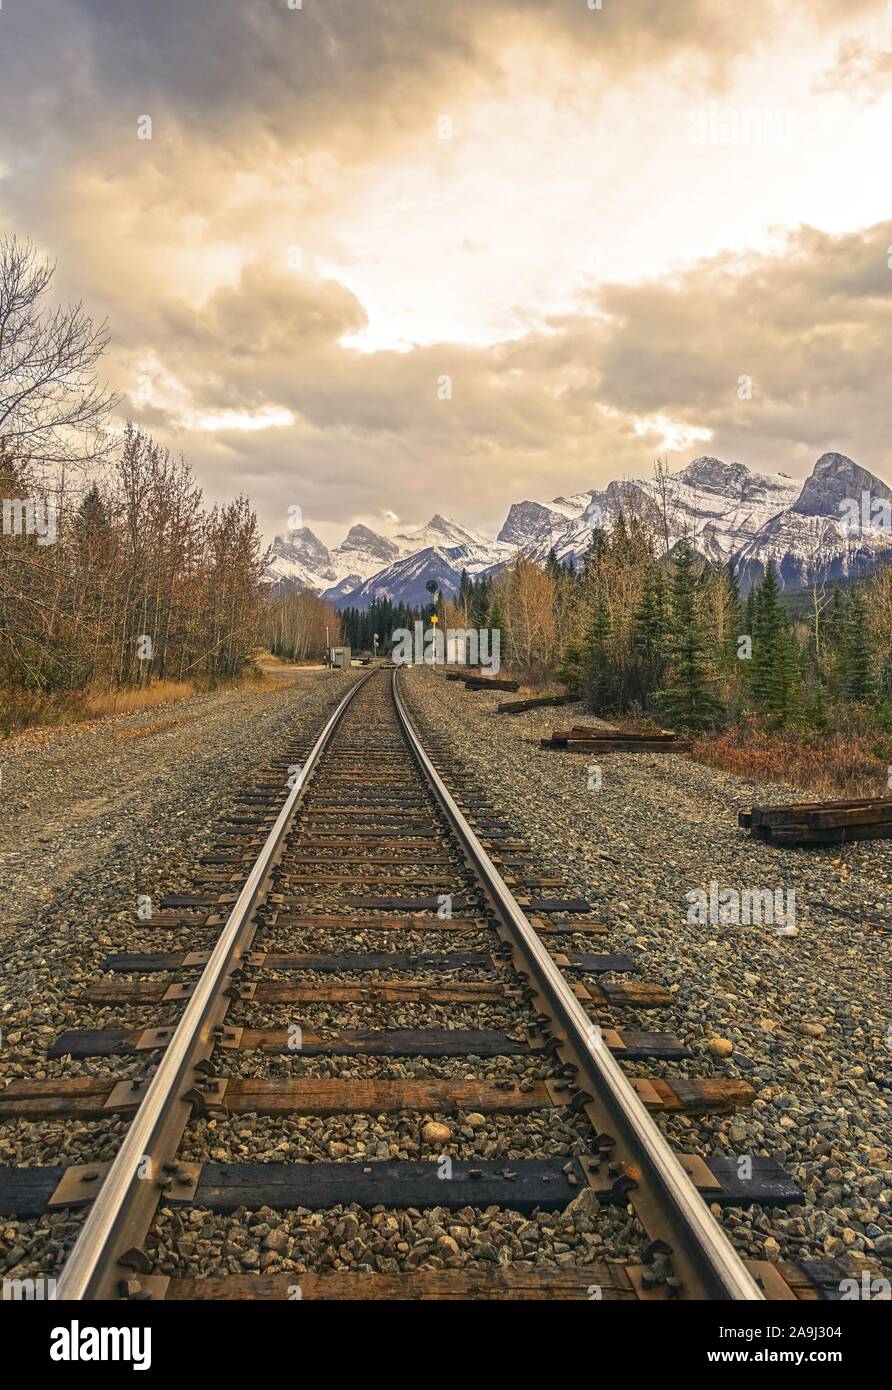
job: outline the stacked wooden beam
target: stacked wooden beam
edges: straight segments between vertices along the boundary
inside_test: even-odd
[[[465,680],[465,688],[469,690],[480,690],[489,689],[515,692],[519,689],[520,681],[510,679],[479,676],[471,676]]]
[[[892,838],[892,797],[758,807],[739,812],[739,825],[751,830],[752,837],[778,845],[830,844],[863,839]]]
[[[556,706],[573,703],[578,697],[572,694],[566,693],[558,695],[533,697],[509,702],[503,702],[498,705],[498,712],[508,714],[518,713],[534,708],[550,706]]]
[[[567,730],[554,730],[550,739],[541,739],[542,748],[560,749],[572,752],[590,752],[594,753],[625,752],[686,753],[691,749],[691,741],[680,738],[674,731],[665,729],[628,731],[581,725],[575,725]]]

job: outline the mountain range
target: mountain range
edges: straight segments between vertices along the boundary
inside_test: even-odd
[[[495,541],[437,514],[423,527],[387,538],[362,525],[353,525],[340,545],[331,550],[306,526],[275,538],[267,576],[270,581],[290,580],[315,591],[339,607],[367,607],[376,597],[418,605],[430,599],[425,584],[433,578],[447,595],[457,592],[463,568],[472,576],[498,573],[518,550],[542,560],[553,550],[561,563],[579,562],[587,551],[593,529],[612,526],[619,508],[648,517],[670,549],[685,534],[708,560],[734,563],[743,593],[761,578],[770,559],[784,588],[791,588],[869,573],[880,562],[892,559],[892,528],[889,523],[892,488],[843,454],[823,453],[804,483],[784,475],[753,472],[742,464],[704,456],[662,479],[615,482],[545,503],[527,500],[513,503]]]

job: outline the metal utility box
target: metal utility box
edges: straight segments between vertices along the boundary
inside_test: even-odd
[[[330,651],[330,665],[334,668],[350,668],[352,657],[350,647],[332,647]]]

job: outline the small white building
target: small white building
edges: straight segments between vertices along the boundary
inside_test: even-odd
[[[330,666],[339,669],[347,668],[351,667],[352,655],[350,647],[339,646],[330,648]]]

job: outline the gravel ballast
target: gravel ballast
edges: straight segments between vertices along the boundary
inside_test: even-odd
[[[545,709],[510,718],[496,714],[497,696],[469,693],[428,670],[400,675],[418,728],[444,741],[494,807],[532,846],[532,869],[560,876],[570,892],[588,898],[610,929],[606,937],[549,937],[551,949],[627,952],[642,965],[641,980],[668,985],[674,1000],[669,1009],[591,1009],[602,1026],[672,1031],[692,1050],[687,1060],[632,1063],[633,1074],[741,1077],[757,1090],[755,1105],[732,1116],[660,1120],[676,1148],[703,1154],[772,1155],[806,1190],[806,1205],[781,1211],[728,1209],[720,1217],[742,1255],[771,1260],[831,1256],[872,1268],[891,1264],[888,1086],[892,1079],[884,1008],[892,847],[876,842],[839,851],[779,851],[751,843],[735,822],[739,805],[796,798],[787,787],[761,787],[672,756],[604,755],[599,790],[589,786],[591,756],[545,753],[538,739],[582,712]],[[197,859],[218,839],[218,818],[269,759],[314,733],[355,676],[326,672],[287,692],[231,692],[10,746],[2,762],[17,791],[6,826],[15,836],[4,870],[13,890],[0,940],[7,971],[0,999],[0,1077],[135,1073],[154,1064],[132,1058],[46,1059],[46,1047],[65,1028],[151,1027],[178,1018],[176,1006],[108,1006],[78,998],[109,951],[208,948],[214,934],[146,930],[133,921],[137,893],[194,892]],[[629,1208],[600,1208],[587,1194],[566,1213],[523,1214],[502,1208],[407,1212],[353,1206],[325,1212],[242,1210],[226,1215],[161,1208],[146,1246],[159,1271],[175,1274],[348,1270],[391,1273],[514,1261],[563,1265],[639,1260],[643,1235]],[[522,1115],[228,1116],[191,1121],[179,1157],[227,1162],[307,1162],[453,1158],[505,1160],[586,1153],[592,1137],[585,1117],[552,1110]],[[247,1077],[538,1079],[553,1072],[543,1056],[484,1059],[279,1056],[232,1052],[226,1070]],[[503,1003],[469,1006],[347,1003],[302,1005],[298,1022],[320,1034],[345,1028],[484,1027],[519,1035],[528,1020],[510,997]],[[414,932],[386,933],[352,927],[262,927],[255,950],[478,950],[492,944],[488,928],[447,935],[425,914]],[[105,1121],[0,1125],[0,1163],[47,1164],[111,1158],[127,1125],[114,1116]],[[689,893],[713,882],[723,889],[796,889],[796,933],[779,937],[773,928],[689,922]],[[32,1221],[0,1221],[0,1273],[55,1273],[83,1218],[63,1211]],[[286,1027],[290,1008],[238,1000],[229,1021],[247,1026]],[[337,911],[337,889],[300,890],[308,911]],[[510,971],[488,967],[450,971],[451,980],[511,978]],[[449,1128],[450,1140],[431,1146],[422,1134],[428,1123]],[[378,976],[349,972],[341,982],[371,984]],[[296,975],[269,969],[262,978],[294,980]]]
[[[177,1009],[97,1008],[78,998],[85,986],[102,977],[101,962],[108,952],[165,950],[176,933],[147,931],[136,922],[137,896],[193,890],[198,859],[218,840],[220,817],[231,807],[233,797],[285,746],[299,745],[317,734],[330,710],[356,678],[356,673],[317,671],[300,674],[288,685],[229,690],[77,726],[34,730],[0,746],[3,820],[0,867],[0,1086],[15,1078],[134,1072],[133,1058],[46,1061],[46,1050],[60,1031],[85,1027],[150,1026],[177,1019]],[[44,1165],[111,1158],[127,1126],[122,1118],[103,1122],[22,1122],[0,1125],[0,1163]],[[62,1241],[72,1240],[82,1220],[80,1213],[60,1213],[36,1223],[0,1220],[0,1273],[54,1269]]]
[[[470,692],[426,668],[403,673],[411,713],[422,731],[441,737],[539,858],[591,902],[610,930],[602,950],[627,951],[642,965],[642,979],[669,987],[674,1007],[640,1016],[632,1026],[672,1029],[692,1049],[692,1060],[667,1067],[669,1072],[743,1078],[758,1091],[753,1107],[728,1116],[660,1120],[677,1147],[704,1154],[773,1155],[802,1186],[808,1203],[787,1211],[726,1209],[721,1218],[742,1255],[753,1258],[854,1257],[855,1261],[892,1268],[892,1017],[888,990],[892,892],[892,842],[875,841],[822,849],[780,850],[752,841],[737,825],[737,810],[755,803],[810,799],[789,786],[755,783],[673,754],[561,754],[538,747],[554,728],[593,720],[578,706],[499,716],[497,694]],[[795,934],[779,935],[775,926],[688,922],[692,893],[715,882],[719,889],[795,890]],[[619,1027],[629,1015],[614,1011]]]

